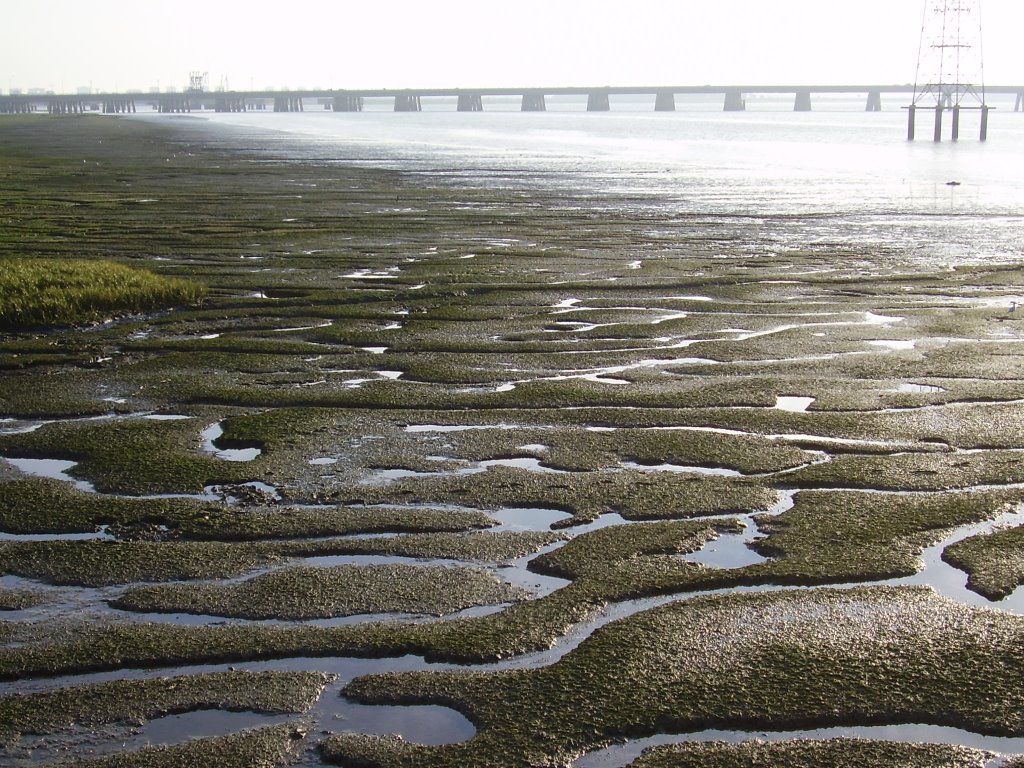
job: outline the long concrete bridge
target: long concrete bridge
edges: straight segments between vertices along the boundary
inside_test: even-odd
[[[55,114],[71,114],[89,111],[112,113],[135,113],[140,106],[164,113],[200,111],[235,112],[262,110],[281,112],[302,112],[308,105],[338,112],[360,112],[367,99],[391,99],[395,112],[417,112],[422,110],[424,99],[439,98],[455,99],[457,112],[483,112],[485,98],[508,97],[521,99],[521,111],[546,111],[548,97],[570,96],[587,97],[587,111],[598,112],[611,110],[611,96],[650,97],[654,111],[675,111],[677,96],[720,96],[725,112],[746,110],[748,95],[770,95],[793,94],[793,111],[811,111],[813,97],[823,95],[864,95],[866,111],[882,111],[882,95],[902,95],[908,105],[915,90],[911,84],[898,85],[784,85],[559,87],[383,89],[329,89],[218,91],[188,91],[164,93],[30,94],[0,95],[0,114],[46,111]],[[1018,86],[987,86],[986,94],[1015,95],[1014,111],[1024,111],[1024,85]]]

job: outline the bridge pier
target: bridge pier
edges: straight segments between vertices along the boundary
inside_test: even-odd
[[[908,141],[915,141],[916,125],[916,105],[911,104],[908,108],[908,126],[907,137]]]
[[[333,111],[338,112],[362,112],[364,107],[363,97],[355,94],[346,94],[333,97]]]
[[[941,142],[942,136],[942,119],[944,108],[942,101],[935,107],[935,116],[933,138],[934,142]]]
[[[955,105],[952,109],[952,116],[951,139],[953,141],[958,141],[959,137],[960,121],[960,107]]]
[[[745,111],[745,99],[741,91],[731,90],[725,92],[724,111]]]
[[[1024,91],[1017,93],[1015,101],[1014,112],[1024,111]]]
[[[802,90],[795,92],[794,111],[799,112],[807,112],[812,111],[811,94],[809,90]]]
[[[483,112],[483,107],[482,96],[479,94],[458,94],[457,112]]]
[[[112,97],[104,100],[103,105],[103,112],[107,114],[134,113],[136,110],[134,99],[130,98],[116,97]]]
[[[29,100],[18,98],[9,98],[5,99],[0,99],[0,114],[27,114],[35,111],[35,104]]]
[[[275,96],[274,101],[274,112],[300,112],[304,111],[303,101],[301,97],[291,96]]]
[[[51,99],[48,103],[47,108],[48,113],[53,114],[79,114],[84,113],[85,107],[82,101],[75,99],[59,99],[55,100]]]
[[[871,91],[868,93],[865,111],[870,112],[878,112],[882,111],[881,100],[881,91]]]
[[[243,97],[235,96],[219,95],[215,98],[214,107],[215,112],[247,112],[248,106]]]
[[[167,94],[160,96],[158,103],[158,111],[161,113],[178,113],[191,112],[191,104],[188,96],[181,94]]]
[[[400,94],[395,96],[394,107],[394,112],[418,112],[422,111],[421,98],[419,95],[409,94]]]
[[[608,92],[604,91],[596,91],[588,94],[587,112],[610,111],[610,102]]]
[[[656,93],[655,104],[655,111],[659,112],[668,111],[675,111],[676,107],[675,100],[675,96],[674,92],[665,91]]]
[[[987,105],[983,104],[981,108],[981,114],[980,127],[979,140],[983,142],[987,141],[989,114],[991,108]]]
[[[535,93],[523,93],[521,111],[525,112],[546,111],[546,101],[544,93],[533,92]]]

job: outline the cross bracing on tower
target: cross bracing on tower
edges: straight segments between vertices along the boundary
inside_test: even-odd
[[[943,130],[943,113],[949,111],[952,115],[951,137],[954,141],[959,138],[961,109],[975,109],[981,112],[980,140],[984,141],[987,137],[989,107],[985,100],[982,46],[980,0],[926,0],[922,25],[916,78],[913,98],[908,108],[908,140],[915,137],[916,113],[918,109],[934,110],[934,141],[941,141]]]
[[[923,18],[913,104],[924,107],[940,106],[947,108],[958,106],[976,109],[985,103],[980,0],[926,0]]]

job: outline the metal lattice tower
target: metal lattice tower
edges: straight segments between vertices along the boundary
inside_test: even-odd
[[[943,113],[948,110],[953,113],[952,140],[959,139],[960,109],[979,109],[982,115],[980,139],[984,141],[987,137],[988,107],[985,100],[980,0],[926,0],[922,24],[915,89],[910,111],[908,138],[914,139],[914,122],[916,109],[935,110],[935,141],[941,141]]]

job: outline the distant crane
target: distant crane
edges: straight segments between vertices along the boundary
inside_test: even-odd
[[[189,76],[189,83],[188,92],[193,93],[200,93],[206,90],[208,78],[208,72],[192,71]]]

